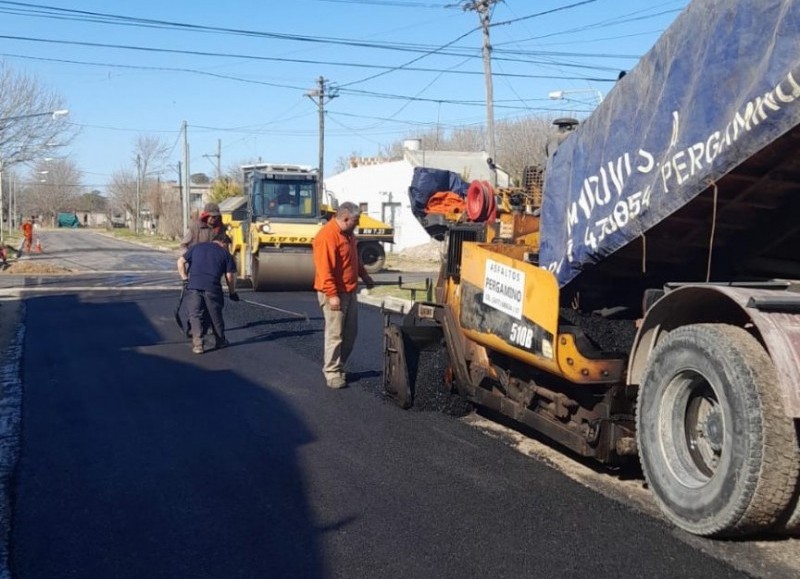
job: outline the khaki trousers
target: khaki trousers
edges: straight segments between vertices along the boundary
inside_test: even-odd
[[[358,331],[358,305],[356,292],[339,294],[341,305],[341,311],[334,311],[330,309],[326,295],[321,292],[317,292],[319,304],[322,310],[325,322],[324,339],[324,361],[322,370],[327,381],[340,379],[345,380],[345,365],[352,351]]]

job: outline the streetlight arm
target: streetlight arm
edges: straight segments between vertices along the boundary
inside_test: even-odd
[[[69,109],[57,109],[47,111],[0,117],[0,157],[6,166],[31,160],[40,154],[43,148],[48,146],[48,142],[61,133],[61,129],[55,126],[49,126],[51,122],[69,114]],[[13,147],[12,152],[8,150]]]
[[[20,115],[12,116],[8,117],[0,118],[0,123],[8,121],[13,121],[44,116],[50,116],[54,119],[70,114],[68,109],[58,109],[58,110]]]
[[[602,103],[604,97],[602,92],[597,89],[585,88],[587,89],[579,89],[559,90],[548,92],[548,98],[552,100],[565,100],[567,94],[584,93],[592,93],[597,99],[597,103],[598,105]]]

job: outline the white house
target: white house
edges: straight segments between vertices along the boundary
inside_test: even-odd
[[[413,215],[408,192],[415,167],[426,167],[447,170],[457,173],[467,182],[474,180],[488,180],[491,176],[485,152],[428,151],[406,148],[403,159],[394,161],[382,161],[378,159],[352,160],[354,166],[338,174],[325,178],[325,188],[332,193],[339,202],[349,201],[358,204],[362,211],[375,218],[394,225],[395,231],[395,244],[387,246],[387,251],[397,251],[427,243],[431,238]],[[497,177],[499,186],[509,186],[509,175],[498,168]]]

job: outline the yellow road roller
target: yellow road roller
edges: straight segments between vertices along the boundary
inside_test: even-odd
[[[313,289],[314,270],[311,248],[312,240],[322,226],[334,215],[336,203],[322,204],[318,194],[318,172],[312,168],[296,165],[258,164],[242,166],[244,195],[228,198],[219,204],[223,220],[233,241],[231,251],[236,261],[240,279],[249,280],[255,291],[283,291]],[[356,232],[359,257],[369,273],[380,271],[385,263],[385,253],[382,243],[394,243],[394,232],[392,226],[362,214]]]

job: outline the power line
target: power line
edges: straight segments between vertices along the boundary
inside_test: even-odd
[[[344,38],[311,36],[202,25],[162,20],[133,17],[104,13],[70,9],[66,9],[42,5],[18,2],[12,2],[1,0],[0,4],[18,6],[36,9],[40,12],[30,10],[22,12],[0,8],[0,12],[66,20],[88,21],[96,23],[162,29],[174,29],[186,31],[234,35],[312,43],[341,45],[355,47],[375,48],[391,50],[409,50],[405,45],[394,43],[368,42]]]
[[[640,16],[636,17],[624,18],[624,16],[632,16],[650,9],[645,9],[629,13],[620,17],[582,26],[519,40],[502,43],[504,45],[525,42],[532,40],[539,40],[556,36],[576,33],[601,28],[643,20],[681,11],[680,9],[676,9],[668,10],[653,14]]]
[[[596,0],[583,0],[583,1],[545,11],[532,14],[504,21],[493,23],[489,26],[494,27],[505,26],[514,23],[563,11],[589,4],[598,1]]]
[[[396,0],[312,0],[312,1],[333,3],[350,4],[356,4],[380,6],[395,7],[422,8],[435,8],[439,9],[448,7],[446,4],[434,4],[422,2],[403,2]]]
[[[459,53],[445,52],[432,46],[409,43],[372,42],[332,37],[319,37],[207,26],[140,18],[109,14],[58,8],[47,6],[14,2],[0,1],[0,4],[35,7],[41,11],[0,8],[0,13],[68,20],[86,21],[94,23],[165,29],[175,29],[210,33],[242,35],[303,42],[328,43],[356,47],[407,52],[426,52],[435,51],[439,54],[454,56],[463,56],[463,52]],[[586,1],[493,24],[493,26],[504,25],[576,7],[597,0],[584,0]],[[594,55],[600,57],[636,57],[628,55]],[[476,49],[460,48],[472,52],[477,52]],[[79,16],[68,17],[63,14],[74,14]],[[641,18],[649,18],[657,15],[650,15]],[[638,11],[631,14],[636,14],[643,11]],[[481,54],[475,54],[476,59]]]
[[[228,58],[287,63],[374,69],[380,69],[385,71],[369,78],[375,78],[402,68],[410,72],[425,72],[442,73],[442,69],[411,67],[404,66],[396,67],[381,65],[336,61],[321,61],[306,59],[295,59],[231,53],[221,53],[129,45],[62,40],[5,35],[0,35],[0,39],[17,40],[28,42],[81,46],[93,48],[109,48],[134,51]],[[9,54],[7,55],[19,58],[76,64],[169,72],[184,72],[244,82],[302,91],[302,87],[260,81],[194,69],[90,62]],[[472,75],[483,74],[477,71],[457,71],[445,69],[449,74]],[[515,73],[508,75],[517,78],[540,78],[536,75],[520,74]],[[342,85],[347,86],[368,80],[363,79]],[[603,70],[617,70],[616,68],[602,67]],[[595,67],[583,66],[583,68],[601,68]],[[531,61],[520,61],[531,63]]]

